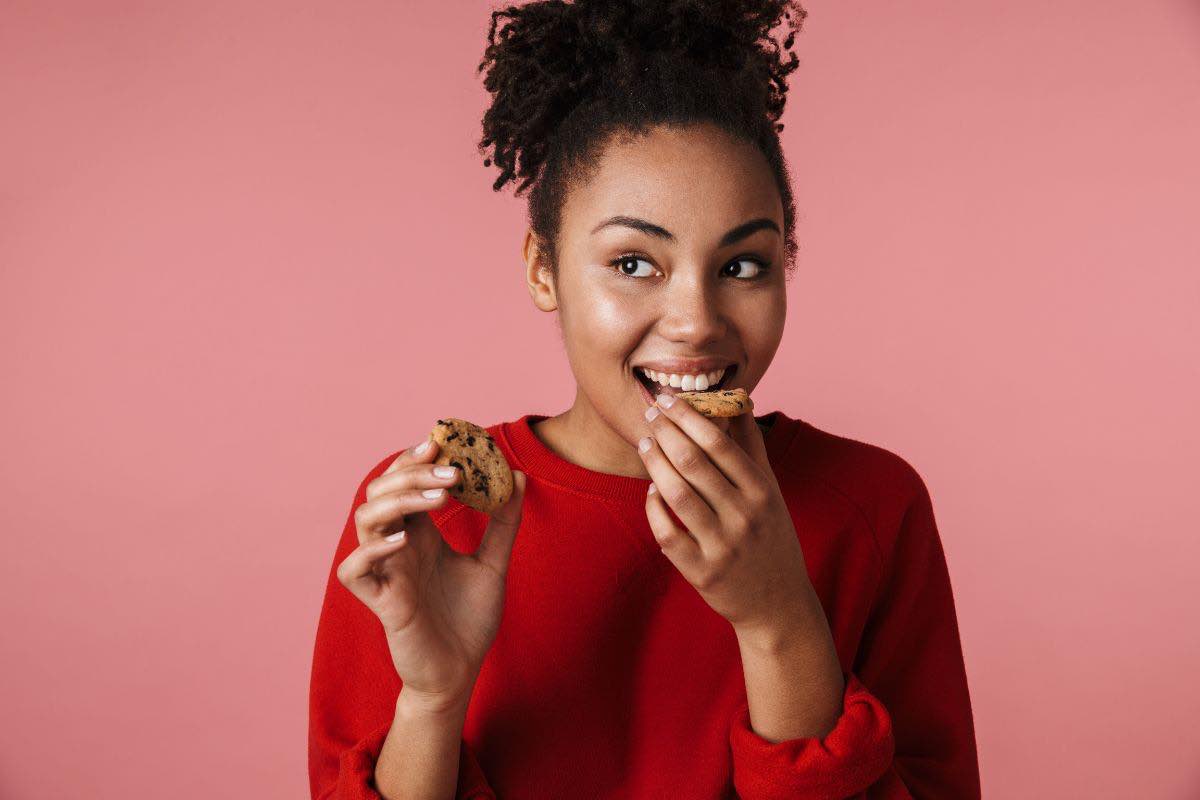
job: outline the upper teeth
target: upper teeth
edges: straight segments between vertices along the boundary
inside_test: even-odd
[[[682,389],[684,391],[706,391],[709,387],[719,383],[725,372],[725,368],[705,373],[691,374],[679,374],[658,372],[644,367],[640,367],[641,371],[651,380],[663,386],[669,386]]]

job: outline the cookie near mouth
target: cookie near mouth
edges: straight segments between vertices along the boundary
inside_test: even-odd
[[[641,367],[634,367],[634,376],[642,392],[642,398],[648,404],[653,404],[655,395],[676,395],[680,392],[689,391],[714,391],[725,388],[732,383],[733,376],[738,370],[736,363],[722,369],[715,369],[711,372],[686,375],[669,375]]]

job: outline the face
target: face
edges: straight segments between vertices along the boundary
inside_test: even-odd
[[[656,128],[646,135],[613,139],[604,151],[594,172],[569,191],[562,210],[557,279],[540,269],[526,239],[530,289],[538,308],[558,311],[565,348],[579,388],[573,414],[604,425],[631,448],[649,431],[643,413],[653,399],[642,366],[681,376],[719,372],[727,366],[719,388],[743,387],[750,394],[769,366],[781,340],[786,312],[782,203],[766,160],[753,145],[740,141],[711,126]],[[688,378],[678,388],[652,384],[656,393],[706,388],[707,377],[696,385]],[[716,423],[727,430],[727,418]]]

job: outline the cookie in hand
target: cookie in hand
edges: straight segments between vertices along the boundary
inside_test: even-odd
[[[684,400],[695,409],[707,417],[734,417],[753,409],[753,404],[744,388],[735,388],[712,391],[685,391],[676,393],[675,397]]]
[[[466,505],[489,515],[511,497],[514,485],[512,472],[503,454],[485,429],[468,421],[455,418],[438,419],[429,437],[439,445],[439,453],[433,464],[456,466],[462,474],[458,483],[448,488],[448,494]]]

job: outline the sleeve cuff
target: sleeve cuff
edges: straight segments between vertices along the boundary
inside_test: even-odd
[[[337,790],[334,796],[339,800],[384,800],[374,785],[374,771],[380,753],[392,725],[390,721],[369,734],[341,755]],[[473,752],[465,740],[460,742],[460,760],[459,764],[457,800],[496,800],[496,796],[485,776]]]
[[[894,758],[894,743],[890,716],[878,698],[871,694],[852,672],[846,678],[842,712],[834,728],[823,738],[799,738],[773,743],[760,736],[751,729],[748,703],[743,701],[734,712],[729,731],[735,789],[742,800],[781,800],[798,797],[840,800],[861,793],[885,773]]]
[[[376,790],[374,782],[374,769],[380,752],[392,725],[390,721],[371,732],[354,746],[341,754],[337,786],[333,796],[339,800],[383,800],[382,795]]]

